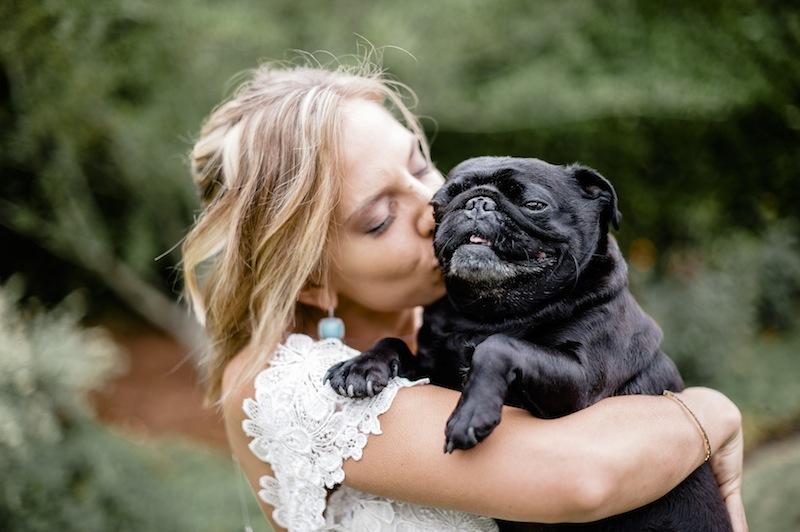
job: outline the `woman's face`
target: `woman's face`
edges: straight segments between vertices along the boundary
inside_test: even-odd
[[[352,302],[378,312],[388,312],[430,303],[444,295],[445,289],[438,263],[433,253],[432,238],[434,223],[430,201],[434,193],[444,182],[443,176],[424,158],[417,136],[401,125],[383,106],[360,98],[346,103],[343,146],[345,169],[342,198],[336,214],[340,229],[340,236],[332,242],[332,283],[341,304]]]

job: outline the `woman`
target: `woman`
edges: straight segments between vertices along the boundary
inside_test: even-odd
[[[364,529],[494,530],[492,518],[544,522],[592,521],[639,507],[665,494],[703,462],[705,451],[701,432],[685,408],[666,397],[612,397],[580,412],[555,420],[540,420],[519,409],[505,406],[502,424],[479,448],[448,456],[441,452],[445,422],[459,395],[454,391],[396,378],[372,400],[343,399],[322,383],[323,372],[333,363],[356,354],[384,336],[404,337],[413,348],[421,307],[444,295],[444,285],[431,245],[433,226],[430,198],[444,180],[432,164],[423,131],[400,97],[402,85],[385,80],[378,68],[363,65],[351,70],[263,65],[207,118],[192,154],[192,172],[205,206],[182,247],[187,294],[213,345],[205,368],[209,403],[222,404],[230,444],[275,530]],[[740,495],[742,449],[739,411],[727,398],[710,389],[692,388],[678,394],[706,430],[713,454],[713,468],[737,530],[747,530]],[[347,329],[343,339],[315,340],[318,321],[330,314],[342,319]]]

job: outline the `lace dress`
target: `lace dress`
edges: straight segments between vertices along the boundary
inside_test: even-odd
[[[349,458],[359,461],[370,434],[381,434],[379,415],[387,411],[400,388],[428,383],[427,378],[412,382],[396,376],[376,397],[358,399],[342,397],[321,381],[331,364],[358,355],[357,351],[335,339],[315,340],[306,335],[292,334],[275,352],[268,367],[259,373],[255,381],[255,397],[244,401],[243,407],[247,417],[241,425],[251,440],[249,447],[258,458],[270,464],[274,475],[261,477],[259,497],[274,508],[272,515],[276,523],[292,532],[329,530],[361,532],[392,531],[497,531],[494,520],[472,514],[416,505],[373,495],[340,485],[344,479],[343,462]],[[329,491],[339,485],[338,489],[328,497]]]

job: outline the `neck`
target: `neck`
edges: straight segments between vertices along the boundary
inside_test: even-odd
[[[415,308],[411,307],[397,311],[385,312],[378,312],[346,298],[340,295],[338,304],[334,312],[335,316],[342,319],[345,325],[345,336],[342,340],[347,345],[359,351],[363,351],[369,348],[377,341],[385,337],[398,337],[404,340],[412,350],[416,351],[416,331]],[[298,321],[298,326],[294,330],[307,334],[313,338],[317,338],[317,325],[320,319],[328,316],[327,312],[314,308],[309,308],[304,319]]]

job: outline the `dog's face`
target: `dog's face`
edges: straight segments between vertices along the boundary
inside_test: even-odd
[[[609,222],[617,227],[620,217],[617,207],[617,196],[611,184],[591,168],[576,165],[564,166],[552,165],[540,160],[506,157],[479,157],[463,161],[451,171],[446,182],[432,199],[436,224],[434,248],[444,273],[449,295],[455,306],[475,311],[490,302],[494,313],[526,311],[563,290],[571,287],[607,232]]]

